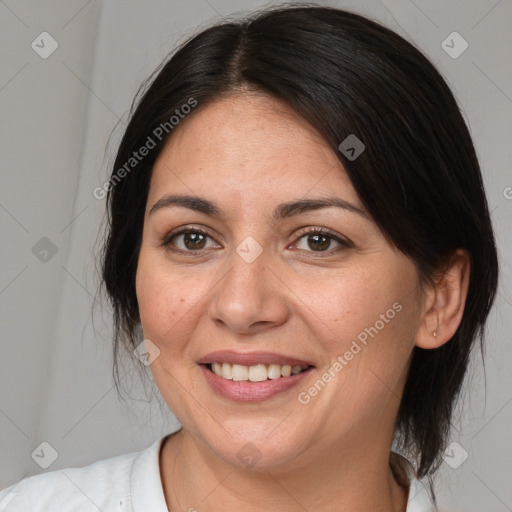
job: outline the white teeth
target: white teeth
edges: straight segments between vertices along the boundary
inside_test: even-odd
[[[232,377],[233,381],[244,381],[248,380],[249,374],[249,367],[241,365],[235,364],[233,365],[232,366]]]
[[[284,377],[289,377],[291,374],[291,366],[289,365],[283,365],[281,369],[281,376]]]
[[[252,382],[259,382],[267,380],[267,369],[264,364],[260,364],[258,365],[249,367],[249,380]]]
[[[217,375],[228,380],[239,381],[261,382],[269,379],[274,380],[283,377],[287,377],[295,375],[308,368],[308,365],[303,367],[299,366],[281,365],[276,364],[266,365],[261,364],[249,366],[234,364],[214,362],[211,366],[212,371]]]
[[[216,374],[221,376],[226,379],[231,380],[232,378],[232,367],[231,365],[227,363],[223,363],[222,365],[222,369],[220,373],[214,370]]]
[[[276,364],[270,364],[268,368],[268,378],[271,379],[277,379],[281,377],[281,366]]]

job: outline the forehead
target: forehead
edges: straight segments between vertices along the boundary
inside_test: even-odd
[[[319,195],[336,193],[345,199],[361,204],[341,163],[328,144],[315,129],[283,102],[259,93],[243,93],[216,100],[203,107],[199,106],[174,129],[168,142],[157,159],[153,171],[149,201],[170,190],[215,195],[237,192],[238,197],[270,194],[285,195],[296,197],[306,195],[310,192]]]

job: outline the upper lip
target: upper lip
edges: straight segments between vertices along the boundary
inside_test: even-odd
[[[215,362],[222,363],[237,364],[249,366],[260,364],[268,365],[272,364],[296,366],[314,366],[310,362],[297,358],[271,352],[242,352],[223,350],[209,353],[199,359],[197,364],[210,364]]]

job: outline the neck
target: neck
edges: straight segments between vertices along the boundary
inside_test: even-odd
[[[337,510],[349,511],[371,510],[377,512],[402,512],[406,509],[407,491],[396,482],[389,466],[389,447],[383,450],[353,450],[341,448],[336,450],[331,447],[323,454],[316,446],[308,451],[315,454],[314,459],[307,453],[302,454],[301,460],[295,461],[293,468],[281,466],[261,469],[251,468],[242,468],[227,463],[215,455],[188,431],[184,430],[166,439],[161,453],[160,464],[165,497],[169,510],[173,512],[180,510],[208,512],[221,509],[254,512],[266,509],[288,512],[311,510],[318,512]]]

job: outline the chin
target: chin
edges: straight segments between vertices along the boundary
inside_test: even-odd
[[[284,465],[289,466],[305,448],[309,444],[303,435],[293,435],[300,433],[291,431],[288,424],[280,431],[279,423],[285,418],[286,414],[282,418],[269,420],[262,420],[260,424],[254,417],[238,421],[231,420],[223,424],[223,428],[217,423],[214,430],[209,426],[203,430],[199,429],[198,436],[204,445],[219,458],[228,464],[257,471],[264,471]]]

